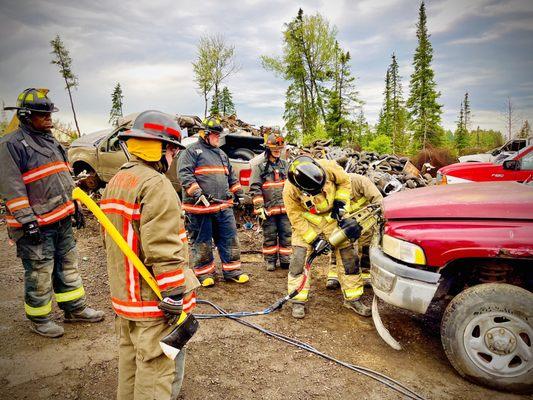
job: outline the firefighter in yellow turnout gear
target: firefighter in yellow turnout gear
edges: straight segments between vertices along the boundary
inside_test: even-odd
[[[351,185],[351,195],[350,204],[345,211],[349,212],[353,212],[370,204],[382,203],[383,197],[379,190],[371,180],[365,176],[353,173],[349,174]],[[362,269],[361,275],[365,284],[370,281],[368,253],[368,249],[374,232],[372,229],[361,235],[357,242],[356,248],[358,249],[358,261]],[[337,272],[335,252],[330,255],[330,262],[328,270],[326,288],[332,290],[339,288],[340,284]]]
[[[339,221],[350,203],[351,191],[351,183],[349,175],[333,160],[315,160],[306,156],[299,156],[289,166],[288,178],[283,191],[283,198],[289,219],[292,225],[292,239],[293,253],[289,269],[288,280],[288,289],[289,293],[299,286],[303,277],[303,271],[306,257],[321,239],[327,239],[332,232],[339,226]],[[359,300],[363,293],[363,281],[360,275],[356,252],[352,244],[348,241],[334,249],[337,261],[337,272],[343,294],[345,306],[364,316],[370,316],[370,309],[363,304]],[[309,294],[310,280],[292,301],[292,315],[296,318],[303,318],[305,314],[305,307]],[[351,240],[356,240],[359,235],[355,236]]]

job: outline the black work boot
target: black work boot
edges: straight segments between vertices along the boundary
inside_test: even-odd
[[[56,338],[61,337],[64,333],[64,328],[52,321],[48,321],[44,322],[37,323],[37,322],[30,321],[30,330],[42,336],[52,338]]]
[[[350,309],[359,315],[364,316],[366,317],[371,316],[371,308],[370,308],[365,305],[358,299],[356,300],[344,300],[343,306],[349,309]]]
[[[84,309],[71,312],[65,312],[64,321],[67,322],[86,322],[93,323],[102,321],[104,318],[104,311],[95,310],[89,307],[85,307]]]
[[[290,263],[282,263],[284,262],[280,263],[280,268],[284,270],[288,270],[289,268]]]
[[[329,278],[328,280],[327,278],[326,289],[331,290],[335,290],[340,288],[340,283],[338,279],[336,278]]]

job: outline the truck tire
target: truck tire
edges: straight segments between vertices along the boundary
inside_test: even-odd
[[[235,159],[240,159],[245,161],[249,161],[255,157],[256,155],[252,150],[245,148],[238,148],[228,153],[228,157]]]
[[[476,383],[500,390],[519,392],[533,392],[533,294],[525,289],[512,285],[500,283],[489,283],[468,288],[456,296],[446,308],[441,324],[441,339],[447,358],[460,375]]]

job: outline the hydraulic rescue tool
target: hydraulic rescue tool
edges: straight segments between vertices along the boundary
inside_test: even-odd
[[[331,234],[327,240],[323,239],[317,242],[305,262],[302,281],[297,288],[268,307],[261,311],[251,312],[237,312],[226,314],[201,314],[197,315],[198,319],[223,318],[228,316],[237,318],[270,314],[279,309],[288,301],[296,296],[305,286],[310,274],[311,266],[316,257],[332,250],[332,247],[336,247],[349,240],[354,229],[360,229],[360,234],[367,232],[377,224],[381,213],[381,209],[379,204],[372,204],[349,213],[345,213],[338,226]]]
[[[130,247],[112,223],[94,201],[80,188],[76,187],[73,191],[72,195],[74,200],[79,200],[90,210],[127,258],[129,259],[160,300],[162,299],[161,292],[155,279],[146,267]],[[193,315],[182,312],[176,324],[176,327],[167,335],[160,340],[160,345],[165,355],[171,359],[174,360],[180,351],[194,334],[198,328],[198,322]]]

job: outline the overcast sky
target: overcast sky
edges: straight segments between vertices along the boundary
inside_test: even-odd
[[[73,70],[79,79],[79,87],[73,94],[82,132],[87,133],[108,126],[112,89],[118,81],[123,88],[125,113],[156,109],[172,113],[202,115],[204,103],[195,88],[191,63],[195,59],[198,40],[204,34],[222,33],[228,43],[235,45],[237,62],[241,65],[240,71],[224,83],[233,94],[239,118],[256,125],[283,125],[282,116],[286,83],[261,67],[260,55],[281,55],[283,25],[293,18],[301,6],[307,15],[319,12],[337,27],[340,45],[352,53],[352,72],[357,78],[357,85],[368,121],[375,124],[382,102],[385,72],[393,52],[398,56],[404,91],[407,97],[413,52],[417,44],[415,32],[420,2],[416,0],[316,0],[295,2],[287,0],[166,1],[162,0],[136,1],[48,1],[0,0],[0,98],[8,105],[14,105],[17,94],[27,87],[48,87],[53,100],[60,109],[59,118],[66,122],[72,122],[67,93],[56,66],[50,64],[50,40],[59,34],[70,51],[73,61]],[[511,96],[518,127],[525,118],[533,122],[533,0],[427,0],[426,4],[429,30],[434,51],[433,67],[443,109],[443,125],[454,130],[464,92],[470,92],[473,126],[504,130],[506,99]]]

